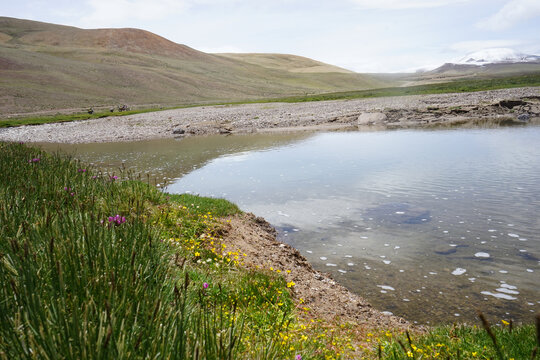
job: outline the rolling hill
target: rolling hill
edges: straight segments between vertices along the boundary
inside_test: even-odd
[[[355,90],[391,86],[391,81],[374,76],[360,74],[309,59],[292,55],[268,54],[208,54],[171,41],[147,31],[136,29],[86,29],[4,17],[0,17],[0,115],[5,116],[10,114],[36,112],[80,110],[87,107],[104,108],[123,103],[136,107],[167,106],[197,103],[206,103]]]
[[[285,54],[246,53],[223,53],[218,55],[238,60],[272,69],[277,69],[297,73],[342,73],[351,74],[355,72],[345,69],[324,63],[311,59],[295,55]]]

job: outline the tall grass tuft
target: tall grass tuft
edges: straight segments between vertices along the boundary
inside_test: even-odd
[[[217,296],[213,302],[198,303],[192,294],[199,292],[197,284],[189,283],[187,274],[184,280],[171,270],[169,247],[162,239],[159,228],[146,221],[149,206],[164,197],[161,193],[142,183],[123,181],[81,167],[79,163],[48,155],[19,144],[0,144],[0,341],[0,359],[40,358],[103,359],[117,358],[234,359],[242,326],[242,320],[219,317],[229,306]],[[212,338],[211,334],[227,334],[226,338]]]

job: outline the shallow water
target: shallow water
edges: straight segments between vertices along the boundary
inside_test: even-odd
[[[149,173],[170,193],[188,192],[226,198],[236,203],[243,209],[264,217],[279,230],[280,239],[299,249],[317,269],[328,272],[341,283],[365,297],[376,307],[421,323],[450,322],[473,322],[477,308],[499,318],[530,322],[534,313],[540,311],[540,160],[540,127],[525,127],[475,130],[362,132],[214,137],[102,145],[62,146],[63,150],[73,151],[85,162],[117,166],[123,162],[128,168]]]

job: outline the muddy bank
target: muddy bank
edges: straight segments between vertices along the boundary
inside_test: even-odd
[[[307,318],[321,319],[329,322],[352,323],[360,325],[364,330],[378,329],[407,330],[422,331],[423,327],[412,327],[409,322],[399,317],[376,310],[367,301],[357,294],[351,292],[332,279],[330,275],[315,270],[297,250],[290,246],[276,240],[276,230],[262,218],[256,217],[252,214],[245,214],[230,218],[223,222],[223,240],[227,248],[247,255],[243,261],[246,266],[259,269],[278,272],[283,275],[288,282],[294,282],[293,291],[300,313]]]
[[[465,93],[422,95],[298,103],[270,103],[195,107],[132,115],[64,123],[29,126],[0,130],[0,141],[78,143],[128,141],[163,138],[172,138],[196,135],[250,133],[270,131],[295,131],[299,130],[320,131],[338,129],[383,129],[460,126],[485,126],[535,124],[540,123],[540,88],[533,87]]]

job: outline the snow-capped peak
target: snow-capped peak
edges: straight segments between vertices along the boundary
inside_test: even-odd
[[[470,54],[457,61],[456,64],[473,65],[481,65],[497,63],[512,63],[525,62],[540,61],[540,56],[528,55],[509,48],[491,48],[478,51]]]

